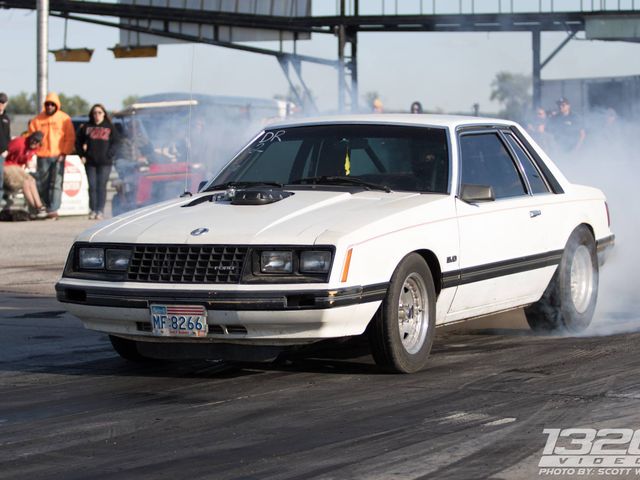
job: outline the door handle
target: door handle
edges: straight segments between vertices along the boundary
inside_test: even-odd
[[[539,210],[532,210],[529,212],[530,218],[533,218],[541,215],[542,212]]]

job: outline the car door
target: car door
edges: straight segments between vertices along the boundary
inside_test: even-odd
[[[504,134],[498,128],[460,131],[457,135],[460,185],[482,185],[491,187],[496,200],[484,201],[463,201],[458,193],[456,204],[460,242],[459,255],[458,287],[447,317],[448,321],[480,315],[517,306],[534,300],[536,296],[547,283],[553,267],[544,269],[553,260],[548,257],[544,219],[540,213],[538,196],[531,194],[531,188],[522,167]]]

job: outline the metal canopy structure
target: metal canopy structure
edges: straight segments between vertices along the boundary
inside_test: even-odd
[[[146,0],[140,4],[132,0],[124,2],[109,2],[74,0],[49,0],[50,15],[188,42],[203,43],[251,52],[275,56],[292,87],[291,70],[297,75],[305,95],[310,95],[302,76],[301,62],[310,62],[335,67],[338,73],[338,109],[358,110],[357,69],[357,53],[358,33],[381,32],[531,32],[533,60],[532,65],[534,107],[540,103],[541,70],[579,31],[604,31],[600,38],[611,40],[640,41],[632,32],[640,32],[640,0],[583,0],[556,2],[556,9],[553,0],[532,0],[527,2],[510,0],[446,0],[416,0],[412,11],[402,10],[398,0],[386,0],[361,2],[357,0],[337,0],[335,15],[309,15],[303,16],[270,14],[249,14],[242,0],[232,0],[226,4],[236,7],[205,12],[193,7],[201,1],[187,0],[167,0],[165,7]],[[284,52],[282,40],[278,51],[220,39],[216,32],[226,27],[249,28],[287,32],[293,36],[293,52]],[[327,59],[297,54],[295,45],[299,37],[307,37],[312,33],[336,35],[338,39],[337,59]],[[567,37],[546,59],[541,60],[541,32],[567,32]],[[212,26],[214,34],[210,38],[178,31],[170,27],[176,22]],[[38,0],[0,0],[0,8],[36,9]],[[625,26],[625,37],[616,38],[616,30],[623,21]],[[97,17],[118,17],[121,22],[105,20]],[[145,27],[132,20],[148,21]],[[517,10],[515,4],[522,9],[525,3],[530,10]]]

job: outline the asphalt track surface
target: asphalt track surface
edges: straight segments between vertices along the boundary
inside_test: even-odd
[[[544,428],[640,428],[640,329],[635,323],[636,309],[616,313],[625,333],[603,336],[568,337],[536,335],[525,329],[520,312],[467,324],[465,329],[439,330],[428,369],[413,375],[381,374],[373,364],[365,342],[356,339],[346,343],[327,345],[279,364],[228,365],[217,362],[155,362],[143,365],[131,365],[114,354],[105,335],[86,330],[54,300],[53,287],[74,233],[91,224],[81,219],[0,225],[0,479],[180,479],[401,479],[540,478],[538,465],[546,439]],[[586,478],[554,475],[550,478]]]

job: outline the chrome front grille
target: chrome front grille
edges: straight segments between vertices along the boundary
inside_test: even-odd
[[[140,245],[135,247],[131,259],[127,273],[127,280],[137,282],[172,283],[223,283],[230,284],[239,283],[247,254],[248,247],[195,245],[188,246],[180,245]]]

